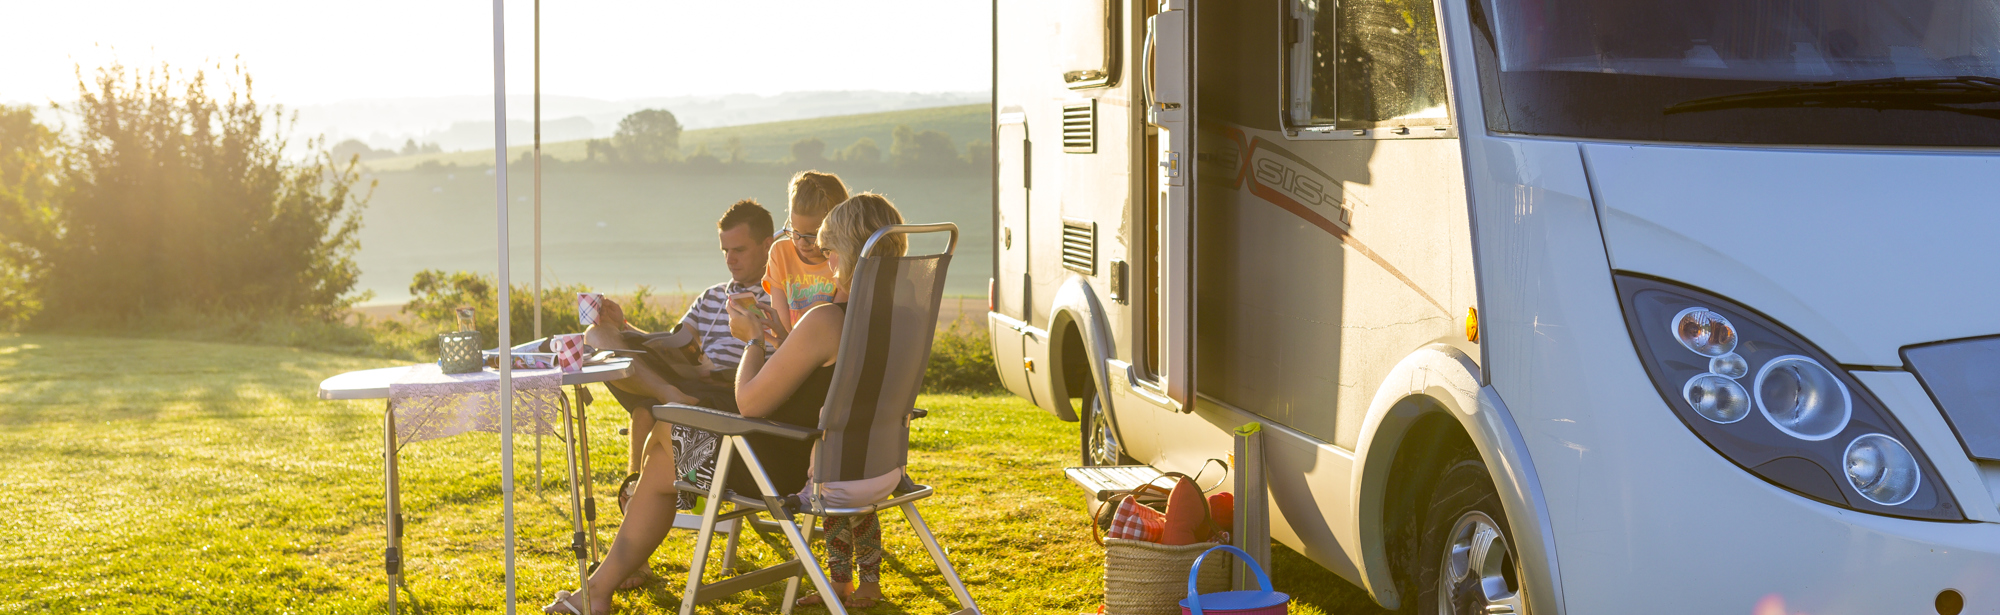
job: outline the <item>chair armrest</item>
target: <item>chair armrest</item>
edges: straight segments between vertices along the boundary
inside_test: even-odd
[[[676,404],[654,405],[652,412],[656,420],[721,434],[738,436],[754,434],[771,435],[799,441],[810,441],[818,438],[822,432],[816,429],[810,429],[764,419],[753,418],[706,408]]]

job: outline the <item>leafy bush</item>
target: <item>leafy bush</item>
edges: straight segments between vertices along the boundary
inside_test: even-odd
[[[12,330],[40,310],[41,304],[36,288],[44,266],[38,246],[45,246],[56,229],[50,203],[58,198],[57,169],[57,134],[36,121],[31,107],[0,105],[0,331]]]
[[[936,333],[924,381],[924,391],[931,393],[980,393],[997,392],[1002,390],[994,360],[992,345],[987,330],[961,318],[941,328]]]
[[[352,160],[337,163],[317,139],[306,142],[312,159],[295,163],[284,158],[287,128],[279,112],[254,102],[249,75],[238,69],[242,89],[228,88],[225,97],[212,93],[203,70],[183,80],[166,67],[138,76],[115,64],[96,73],[94,84],[80,84],[79,100],[61,105],[77,123],[64,140],[61,197],[50,202],[53,232],[43,234],[32,247],[46,273],[36,279],[43,308],[35,324],[56,327],[101,327],[171,311],[335,321],[366,294],[353,293],[359,270],[353,260],[366,189]]]
[[[498,344],[498,316],[495,312],[497,283],[491,276],[461,271],[424,270],[414,275],[410,289],[413,298],[401,311],[415,316],[414,333],[425,336],[457,330],[456,307],[471,306],[475,311],[475,329],[481,334],[483,343],[489,347]],[[579,333],[586,328],[578,322],[576,294],[593,291],[584,284],[544,287],[542,301],[543,335]],[[615,298],[624,309],[627,321],[636,327],[650,331],[668,330],[678,321],[686,306],[662,306],[653,301],[650,287],[640,286],[631,298]],[[516,284],[512,288],[509,301],[511,337],[516,344],[533,339],[533,302],[531,288]]]

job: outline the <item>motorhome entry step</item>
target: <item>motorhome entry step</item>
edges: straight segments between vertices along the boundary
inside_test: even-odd
[[[1085,490],[1098,502],[1105,501],[1118,494],[1126,492],[1161,477],[1163,473],[1149,465],[1126,465],[1124,466],[1097,466],[1069,467],[1064,470],[1066,476]]]

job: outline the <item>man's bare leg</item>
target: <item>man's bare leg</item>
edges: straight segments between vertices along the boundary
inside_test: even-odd
[[[640,473],[643,468],[643,462],[647,448],[647,434],[651,433],[655,421],[649,408],[634,409],[630,412],[629,449],[628,474]]]
[[[584,333],[585,337],[585,343],[595,348],[602,349],[621,349],[636,350],[624,344],[621,331],[616,325],[606,324],[595,324],[589,326]]]
[[[644,369],[635,371],[633,376],[606,383],[620,390],[654,399],[663,403],[676,403],[693,404],[700,401],[685,394],[652,372]],[[637,409],[630,412],[628,473],[640,473],[644,467],[647,435],[654,430],[655,422],[649,409]],[[610,349],[645,350],[627,345],[616,325],[591,325],[585,332],[585,342],[594,348]]]

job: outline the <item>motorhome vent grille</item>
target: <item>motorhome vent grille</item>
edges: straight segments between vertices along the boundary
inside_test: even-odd
[[[1064,220],[1062,231],[1062,259],[1064,267],[1088,275],[1095,275],[1095,225],[1092,221]]]
[[[1095,153],[1096,100],[1091,99],[1080,102],[1065,104],[1062,108],[1062,140],[1063,150],[1068,153]]]

